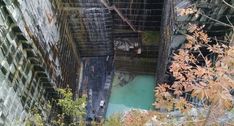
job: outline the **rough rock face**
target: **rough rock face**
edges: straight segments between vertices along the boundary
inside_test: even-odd
[[[207,0],[199,0],[195,1],[189,0],[176,0],[174,3],[175,20],[174,25],[174,36],[172,40],[172,45],[177,43],[182,43],[186,40],[185,39],[181,39],[175,38],[187,32],[188,27],[188,23],[200,25],[204,25],[204,29],[208,34],[209,36],[212,40],[215,36],[219,41],[233,40],[233,31],[231,27],[230,23],[234,23],[233,16],[234,18],[234,8],[230,7],[229,5],[234,5],[234,1],[232,0],[231,1],[225,0],[228,1],[228,5],[222,1],[224,0],[212,0],[208,3],[207,4]],[[188,7],[192,8],[196,8],[193,10],[196,10],[197,14],[193,14],[181,16],[177,10],[179,9],[188,8]]]
[[[229,27],[231,22],[233,24],[234,20],[233,19],[234,9],[228,5],[234,6],[234,1],[232,0],[227,1],[229,5],[226,4],[221,0],[195,0],[197,1],[191,0],[165,0],[165,3],[169,3],[164,5],[164,11],[163,28],[161,29],[162,33],[161,40],[159,55],[157,74],[158,78],[157,79],[159,83],[163,82],[165,79],[163,74],[165,73],[168,62],[169,56],[173,50],[178,48],[182,44],[183,44],[185,40],[182,35],[187,32],[188,24],[193,23],[199,25],[205,25],[204,30],[206,30],[209,36],[212,38],[216,37],[219,40],[223,41],[230,40],[234,40],[233,37],[234,36],[232,28]],[[177,10],[182,9],[189,8],[187,7],[193,8],[197,8],[198,14],[185,15],[181,16]],[[170,16],[172,18],[166,18]],[[228,24],[226,25],[220,22]]]
[[[37,36],[40,42],[44,47],[55,44],[59,41],[59,35],[58,26],[56,25],[56,21],[57,21],[50,1],[48,0],[39,0],[29,1],[19,0],[18,6],[14,4],[11,4],[8,0],[9,4],[8,7],[10,12],[11,12],[13,17],[17,22],[25,34],[25,35],[29,34],[25,31],[25,27],[29,27],[28,28],[31,32]],[[44,49],[49,49],[49,47],[48,47]]]
[[[47,105],[48,100],[55,96],[54,90],[57,87],[69,85],[76,93],[78,85],[79,65],[80,63],[79,58],[74,52],[70,40],[66,37],[68,33],[66,33],[61,29],[60,25],[57,21],[58,18],[55,10],[53,6],[56,6],[49,0],[34,0],[30,1],[20,0],[0,0],[0,79],[0,125],[21,125],[25,121],[33,106],[35,106],[41,111],[44,118],[48,116],[50,108]]]
[[[231,23],[229,22],[234,22],[233,19],[234,9],[229,6],[226,4],[221,0],[213,0],[208,3],[207,4],[207,0],[199,0],[195,1],[189,0],[177,0],[174,2],[175,16],[174,31],[174,35],[179,35],[180,37],[181,33],[186,33],[186,31],[188,27],[188,23],[192,23],[205,26],[204,28],[207,32],[210,37],[216,36],[217,38],[225,40],[226,39],[228,39],[223,36],[227,36],[231,37],[233,33],[232,29],[224,24],[220,23],[219,21],[223,22],[229,25]],[[183,16],[179,15],[178,10],[177,12],[178,9],[189,8],[187,7],[193,8],[197,8],[198,14],[186,15]],[[180,40],[174,37],[174,38],[172,43],[179,43],[183,40],[179,41],[177,40]],[[230,5],[234,5],[234,1],[230,1],[229,3]]]
[[[79,71],[79,67],[80,61],[79,62],[78,52],[73,49],[72,45],[73,41],[68,39],[69,32],[65,32],[63,27],[62,21],[65,20],[60,18],[58,10],[57,12],[56,4],[51,2],[50,0],[37,0],[29,1],[19,0],[17,4],[11,3],[9,0],[6,5],[12,16],[23,33],[27,40],[32,40],[35,44],[44,58],[48,71],[54,82],[58,85],[68,85],[75,88],[74,84],[78,82],[77,80]]]

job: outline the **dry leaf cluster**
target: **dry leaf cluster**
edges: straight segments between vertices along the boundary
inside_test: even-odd
[[[191,14],[193,14],[197,12],[197,9],[193,7],[189,7],[187,8],[176,8],[176,12],[177,12],[179,16],[185,16]]]
[[[177,109],[183,112],[187,112],[190,108],[194,107],[193,103],[190,103],[183,98],[184,94],[188,93],[197,98],[201,100],[205,100],[207,101],[204,107],[208,107],[211,111],[208,116],[214,120],[214,117],[220,117],[224,112],[233,108],[233,104],[232,103],[233,99],[230,92],[234,87],[234,48],[210,39],[207,34],[203,30],[203,26],[198,26],[194,24],[189,24],[188,33],[186,35],[187,41],[183,47],[173,54],[173,58],[169,67],[169,71],[174,78],[175,79],[172,85],[166,84],[160,84],[156,89],[155,96],[157,100],[155,103],[156,108],[163,108],[169,110]]]

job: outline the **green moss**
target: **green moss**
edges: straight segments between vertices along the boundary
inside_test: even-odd
[[[160,40],[160,31],[146,31],[142,33],[142,39],[143,45],[156,45]]]

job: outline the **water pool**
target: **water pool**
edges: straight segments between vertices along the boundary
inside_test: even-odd
[[[118,78],[118,73],[116,73],[113,81],[113,85],[112,87],[111,94],[106,115],[106,117],[108,117],[113,114],[116,113],[121,113],[128,110],[132,108],[150,110],[148,109],[153,109],[152,103],[154,102],[154,93],[155,81],[154,76],[146,75],[139,75],[135,76],[133,80],[127,83],[126,85],[122,86],[120,85],[121,83],[119,79]]]

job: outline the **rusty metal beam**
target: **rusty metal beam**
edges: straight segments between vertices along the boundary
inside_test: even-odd
[[[109,6],[106,2],[105,0],[100,0],[100,1],[104,6],[110,10],[114,10],[120,17],[123,21],[127,23],[134,32],[142,32],[137,30],[136,29],[127,18],[122,15],[122,14],[115,5]]]

